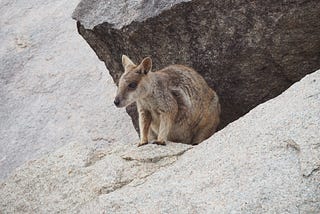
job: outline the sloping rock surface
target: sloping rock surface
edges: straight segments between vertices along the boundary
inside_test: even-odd
[[[200,145],[193,147],[183,144],[171,143],[166,146],[148,145],[141,147],[131,144],[121,144],[115,143],[99,148],[91,144],[71,143],[63,147],[47,157],[30,162],[18,170],[9,178],[0,184],[0,210],[5,213],[46,213],[50,212],[81,213],[320,213],[320,119],[320,70],[302,79],[276,98],[260,105],[238,120],[232,123]]]
[[[114,141],[126,143],[139,140],[131,124],[130,118],[124,110],[116,109],[113,103],[113,99],[116,89],[112,79],[107,73],[104,65],[97,58],[93,51],[83,40],[76,30],[75,23],[70,17],[79,0],[55,0],[51,1],[39,0],[30,1],[26,0],[13,1],[9,0],[1,0],[0,5],[0,118],[0,180],[6,178],[12,170],[29,160],[40,157],[74,141],[89,144],[103,145]]]
[[[202,144],[187,152],[174,164],[154,174],[142,185],[135,187],[127,186],[110,194],[102,195],[79,209],[84,213],[95,209],[110,212],[124,213],[128,212],[141,213],[261,213],[320,213],[320,207],[320,84],[320,70],[315,73],[309,75],[286,91],[280,96],[257,107],[246,115],[219,132]]]
[[[76,142],[72,142],[46,157],[29,162],[10,177],[7,182],[0,184],[0,211],[7,213],[53,213],[60,212],[69,213],[78,209],[80,205],[87,203],[95,199],[101,195],[109,194],[128,185],[135,186],[140,185],[146,181],[147,177],[156,171],[175,162],[184,152],[191,148],[191,146],[183,144],[172,143],[165,147],[161,147],[154,145],[149,145],[139,148],[134,144],[122,144],[117,142],[107,146],[102,147],[97,147],[93,144],[85,144]],[[95,213],[100,210],[94,210]]]
[[[171,64],[184,64],[195,68],[218,93],[222,105],[221,128],[243,115],[257,105],[280,94],[292,84],[311,72],[320,67],[320,0],[299,0],[285,1],[261,0],[255,1],[209,0],[177,1],[168,0],[164,1],[119,1],[106,1],[98,0],[94,1],[82,0],[73,14],[73,18],[77,20],[79,32],[94,50],[100,59],[104,61],[116,83],[123,70],[121,63],[121,54],[129,55],[137,64],[144,56],[151,56],[154,62],[154,69],[159,69]],[[128,110],[137,128],[137,116],[133,105]]]

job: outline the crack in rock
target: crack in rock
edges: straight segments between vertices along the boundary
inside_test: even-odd
[[[108,154],[103,151],[91,151],[88,156],[88,157],[84,166],[87,167],[94,165],[94,164],[104,158],[104,157]]]
[[[114,184],[110,186],[104,186],[99,189],[98,193],[99,194],[97,195],[108,194],[117,190],[131,183],[134,179],[128,179],[130,180],[121,181]]]
[[[177,157],[182,155],[187,151],[191,149],[193,147],[188,147],[183,150],[173,154],[166,154],[155,156],[146,157],[140,156],[134,153],[128,153],[121,156],[124,160],[129,161],[136,161],[144,163],[156,163],[160,161],[165,158]]]
[[[164,168],[171,165],[177,161],[178,160],[178,156],[174,156],[177,158],[174,160],[172,160],[172,161],[158,167],[154,169],[155,170],[141,177],[138,177],[140,178],[134,180],[133,182],[136,182],[131,186],[135,187],[139,186],[143,184],[147,181],[147,178],[151,176],[155,173],[157,172],[162,168]]]
[[[310,95],[305,98],[306,99],[314,97],[318,97],[320,94],[320,92],[315,94]]]
[[[92,137],[92,141],[106,141],[110,143],[114,142],[114,139],[111,139],[103,137]]]
[[[159,164],[161,163],[155,164],[152,168],[151,167],[149,172],[146,172],[143,170],[145,174],[141,177],[141,170],[145,168],[148,163],[146,162],[142,162],[144,164],[139,164],[140,162],[135,160],[134,161],[136,162],[131,165],[131,168],[136,168],[136,172],[132,175],[129,175],[134,177],[136,178],[131,178],[123,180],[120,180],[125,176],[129,176],[125,174],[122,174],[126,171],[122,171],[121,175],[119,178],[120,181],[114,183],[110,185],[102,186],[98,191],[98,195],[107,194],[108,194],[124,187],[132,183],[133,183],[133,187],[139,186],[140,185],[146,182],[147,178],[152,175],[158,171],[162,168],[166,167],[174,163],[178,158],[178,156],[173,155],[169,157],[165,157],[160,160],[163,160],[168,159],[168,163],[166,160],[165,164]],[[174,161],[171,157],[175,157]]]
[[[292,148],[296,150],[298,152],[302,151],[301,150],[300,145],[293,140],[291,139],[290,139],[286,141],[287,145],[285,146],[288,148]]]
[[[309,172],[305,174],[303,174],[303,177],[308,178],[310,177],[315,173],[319,171],[320,171],[320,165],[319,165],[313,169]]]

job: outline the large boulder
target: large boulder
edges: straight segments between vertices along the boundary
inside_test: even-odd
[[[15,168],[32,159],[38,158],[59,148],[64,145],[74,141],[91,144],[101,145],[116,141],[125,143],[133,141],[138,142],[138,137],[131,124],[130,118],[123,109],[117,109],[113,104],[113,98],[116,88],[110,75],[105,72],[105,67],[92,50],[83,40],[76,30],[74,21],[70,17],[79,0],[53,0],[49,2],[45,0],[29,1],[21,1],[1,0],[0,5],[0,122],[0,180],[6,178]]]
[[[197,0],[189,1],[177,0],[155,1],[124,1],[82,0],[73,14],[73,18],[78,21],[78,31],[91,46],[100,59],[104,61],[116,83],[123,70],[121,63],[121,55],[126,54],[137,62],[146,56],[152,56],[154,63],[154,68],[158,69],[173,63],[188,65],[196,69],[207,81],[209,85],[217,91],[220,96],[222,107],[222,113],[221,128],[243,115],[258,104],[276,96],[307,74],[320,67],[320,1],[316,0],[307,1],[303,0],[282,1],[264,0],[255,1],[207,0]],[[128,109],[136,125],[137,120],[134,107]]]
[[[0,184],[0,210],[4,213],[198,213],[320,213],[320,119],[320,69],[294,85],[278,97],[258,106],[243,117],[229,125],[201,144],[194,147],[184,144],[170,143],[166,146],[150,145],[138,147],[132,143],[124,144],[117,142],[100,147],[90,144],[73,142],[45,157],[28,163],[16,171],[6,180]]]

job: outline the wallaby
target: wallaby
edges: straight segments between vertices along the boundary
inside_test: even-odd
[[[140,141],[138,146],[144,145],[149,142],[161,145],[165,145],[166,141],[170,141],[195,145],[200,143],[211,136],[215,132],[219,122],[220,108],[219,99],[216,93],[209,87],[204,79],[195,71],[191,68],[181,65],[172,65],[157,71],[151,73],[152,65],[152,61],[150,57],[145,57],[139,65],[134,64],[127,56],[122,55],[122,63],[124,68],[124,72],[120,78],[116,97],[113,103],[118,107],[125,107],[136,101],[139,117]]]

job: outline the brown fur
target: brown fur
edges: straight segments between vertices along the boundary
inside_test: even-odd
[[[191,68],[181,65],[172,65],[155,72],[151,72],[152,62],[150,58],[145,58],[137,67],[127,56],[123,56],[122,61],[125,71],[120,79],[115,104],[119,107],[124,107],[136,101],[139,115],[140,141],[139,146],[146,144],[149,142],[165,145],[166,141],[170,141],[191,144],[196,144],[200,143],[211,136],[215,132],[219,122],[220,108],[219,100],[217,94],[210,88],[202,77]]]

